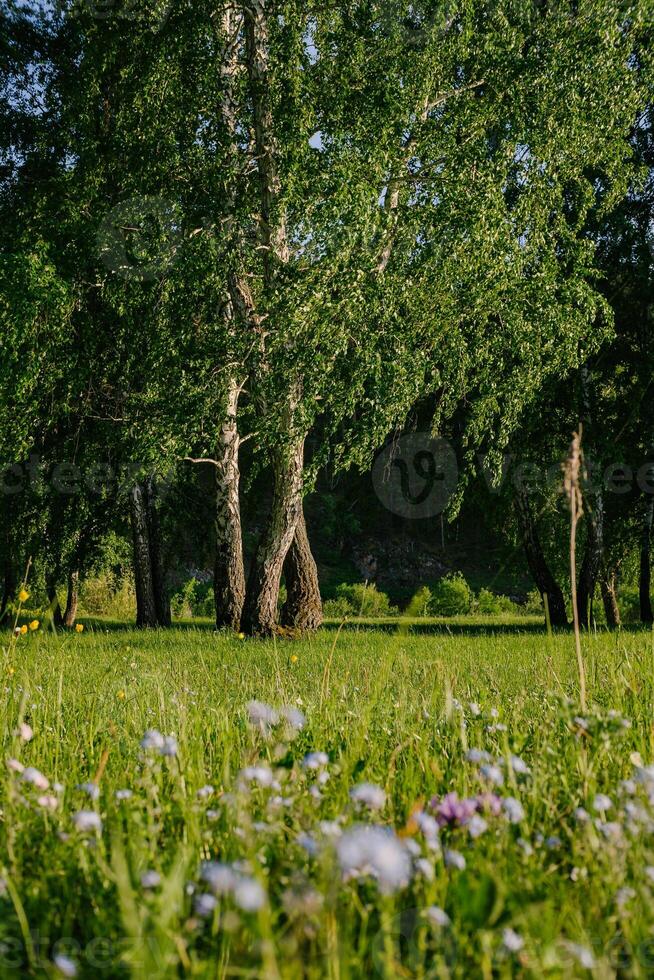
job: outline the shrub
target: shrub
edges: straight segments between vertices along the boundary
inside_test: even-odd
[[[337,600],[342,600],[349,605],[349,615],[359,615],[369,617],[378,617],[392,615],[397,613],[397,609],[390,604],[389,597],[384,593],[379,591],[374,583],[361,583],[357,584],[342,584],[337,587]]]
[[[429,616],[433,598],[431,591],[428,586],[423,586],[418,590],[409,603],[405,612],[405,616],[417,618]]]
[[[215,613],[215,606],[213,592],[211,584],[199,581],[195,578],[191,578],[171,599],[171,610],[173,617],[184,619],[195,617],[204,617],[212,618]]]
[[[474,595],[462,574],[449,575],[441,579],[433,590],[430,611],[432,615],[443,616],[465,615],[471,611],[473,605]]]
[[[136,605],[136,601],[133,580],[131,576],[125,576],[118,579],[108,571],[103,571],[82,581],[80,588],[80,608],[83,613],[91,616],[95,615],[106,616],[118,619],[130,619],[134,617]]]
[[[476,606],[479,613],[485,615],[497,615],[516,612],[516,605],[507,596],[496,594],[483,587],[478,594]]]
[[[526,602],[522,607],[523,612],[528,615],[544,615],[544,606],[541,594],[537,589],[533,589],[528,593]]]
[[[342,598],[334,598],[325,601],[323,605],[323,611],[326,618],[342,620],[352,615],[352,608],[348,599]]]

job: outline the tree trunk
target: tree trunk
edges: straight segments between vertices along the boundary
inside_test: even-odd
[[[600,579],[600,585],[607,626],[611,629],[615,629],[621,625],[621,620],[619,607],[617,601],[616,578],[616,573],[614,569],[606,570]]]
[[[143,484],[135,483],[130,494],[130,506],[133,542],[133,559],[137,608],[136,623],[138,628],[149,628],[158,626],[157,611],[155,601],[149,538],[147,494]]]
[[[580,571],[577,587],[577,602],[581,627],[590,628],[594,595],[601,568],[603,553],[603,501],[601,493],[597,493],[594,510],[588,515],[588,533],[584,557]]]
[[[147,521],[153,593],[157,624],[162,627],[169,627],[171,623],[171,608],[165,584],[165,576],[162,552],[160,523],[157,502],[157,490],[155,481],[153,477],[149,477],[146,481],[145,487],[146,493],[146,517]]]
[[[273,494],[269,519],[255,556],[249,576],[242,622],[243,630],[254,635],[271,635],[275,629],[277,618],[277,606],[282,573],[285,559],[294,538],[297,525],[302,511],[303,439],[296,441],[285,454],[279,453],[273,467]]]
[[[226,418],[222,426],[216,461],[216,549],[214,573],[214,590],[216,613],[216,625],[218,629],[225,627],[237,631],[240,627],[246,590],[243,555],[239,489],[240,478],[239,463],[239,438],[237,420],[238,401],[240,392],[236,383],[232,382],[230,386]]]
[[[551,625],[555,627],[567,627],[568,623],[564,596],[547,563],[540,541],[528,498],[526,492],[519,488],[516,495],[517,511],[528,566],[535,583],[543,598],[547,595],[547,605]]]
[[[68,579],[67,598],[66,608],[63,617],[63,625],[69,628],[74,626],[77,615],[79,588],[79,571],[70,571]]]
[[[287,599],[282,611],[282,625],[304,631],[311,631],[319,628],[323,620],[322,606],[317,569],[311,550],[303,512],[301,512],[298,521],[294,537],[284,565],[284,574],[287,590]]]
[[[650,498],[647,503],[647,507],[642,531],[640,561],[639,593],[641,622],[645,624],[654,624],[654,616],[651,599],[651,537],[654,514],[654,498]]]
[[[56,576],[48,575],[46,582],[46,592],[49,604],[49,609],[51,621],[55,628],[62,628],[64,624],[64,620],[58,596],[56,581]]]
[[[2,595],[0,599],[0,623],[4,620],[7,613],[8,607],[14,596],[16,591],[17,585],[15,577],[14,566],[8,554],[4,557],[4,569]]]

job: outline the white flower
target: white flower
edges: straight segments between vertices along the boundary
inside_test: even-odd
[[[504,781],[504,777],[500,768],[496,765],[489,764],[485,764],[480,767],[480,772],[484,778],[494,785],[501,786]]]
[[[315,770],[327,765],[329,761],[328,755],[324,752],[316,752],[308,753],[304,758],[302,762],[302,767],[311,770]]]
[[[273,784],[274,777],[272,771],[269,767],[260,765],[261,766],[250,766],[243,769],[240,774],[240,779],[247,783],[256,783],[261,786],[268,788]]]
[[[246,705],[250,723],[253,727],[258,728],[262,733],[267,734],[271,728],[277,725],[279,721],[279,716],[276,710],[271,706],[263,702],[252,700]]]
[[[53,964],[62,976],[69,978],[74,978],[77,974],[77,967],[75,963],[71,958],[61,954],[56,954],[53,958]]]
[[[197,797],[200,799],[205,799],[211,796],[214,791],[214,787],[211,785],[205,785],[197,791]]]
[[[194,906],[196,914],[203,918],[208,918],[214,911],[217,905],[217,899],[213,896],[209,894],[200,894],[195,899]]]
[[[19,727],[18,733],[20,738],[24,741],[27,742],[31,741],[34,735],[33,729],[26,722],[22,722]]]
[[[611,798],[604,794],[597,794],[593,802],[593,808],[600,813],[604,813],[611,809],[613,804],[612,803]]]
[[[140,743],[141,748],[146,751],[161,751],[164,745],[164,737],[157,729],[148,729],[145,733]]]
[[[215,895],[223,895],[232,891],[236,882],[236,876],[231,866],[220,862],[205,862],[202,867],[201,872],[201,878],[211,889]]]
[[[18,760],[10,758],[7,763],[9,769],[14,772],[19,773],[23,773],[25,769],[24,765]]]
[[[57,809],[59,802],[56,796],[50,795],[42,795],[37,798],[37,804],[41,807],[53,811]]]
[[[97,800],[100,795],[100,790],[98,786],[93,782],[86,782],[86,783],[77,785],[76,789],[87,794],[91,800]]]
[[[513,953],[519,952],[524,947],[524,941],[520,935],[510,928],[503,929],[502,938],[502,944],[507,951]]]
[[[350,790],[350,797],[356,804],[360,804],[367,807],[372,810],[377,810],[382,809],[386,801],[386,795],[383,789],[375,784],[367,783],[362,783]]]
[[[472,838],[476,838],[482,835],[488,828],[487,821],[478,815],[476,814],[467,822],[467,828],[469,833]]]
[[[510,758],[510,763],[513,770],[517,775],[528,775],[531,771],[529,766],[519,757],[513,754]]]
[[[444,910],[437,906],[428,907],[425,912],[426,917],[432,924],[443,928],[449,926],[451,922],[450,918]]]
[[[590,816],[584,807],[577,807],[574,812],[574,816],[578,823],[585,823],[590,820]]]
[[[161,880],[160,874],[154,870],[148,870],[142,874],[140,879],[141,885],[144,889],[154,889],[160,886]]]
[[[524,810],[521,803],[516,799],[512,797],[507,797],[502,801],[502,806],[506,816],[510,823],[515,824],[520,823],[524,818]]]
[[[120,802],[121,801],[125,801],[129,799],[133,796],[132,790],[127,788],[116,790],[115,799]]]
[[[410,859],[406,849],[390,828],[373,825],[364,825],[351,828],[338,839],[336,845],[339,863],[345,879],[357,876],[370,876],[376,879],[381,892],[390,894],[408,885],[411,871]]]
[[[645,873],[651,882],[654,883],[654,866],[647,866],[645,869]]]
[[[425,858],[420,857],[415,862],[415,871],[428,881],[434,881],[434,869],[432,864]]]
[[[492,762],[492,755],[488,752],[484,750],[473,748],[468,751],[465,756],[466,760],[474,764],[488,763]]]
[[[167,757],[175,757],[178,753],[178,744],[176,738],[173,736],[166,736],[163,740],[163,744],[159,750],[161,755]]]
[[[50,784],[48,779],[37,769],[33,767],[26,767],[22,773],[22,779],[27,782],[35,786],[35,788],[45,791],[49,789]]]
[[[464,870],[466,866],[466,861],[464,856],[455,850],[447,849],[444,853],[444,858],[445,866],[449,868],[455,868],[459,870]]]
[[[284,706],[281,710],[281,714],[291,729],[298,731],[302,730],[306,724],[306,716],[297,708],[293,706]]]
[[[255,878],[242,878],[237,883],[234,889],[234,901],[241,909],[247,912],[253,912],[258,910],[265,904],[266,894],[261,884]]]
[[[576,943],[570,942],[566,942],[564,946],[583,968],[589,970],[595,968],[595,960],[593,954],[588,948]]]
[[[83,833],[96,831],[101,833],[102,827],[102,821],[99,815],[94,811],[83,810],[76,813],[73,817],[73,821],[77,830]]]

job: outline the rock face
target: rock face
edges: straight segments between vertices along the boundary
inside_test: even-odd
[[[364,581],[375,582],[382,591],[389,587],[416,587],[428,581],[436,580],[449,572],[450,568],[426,546],[422,546],[413,540],[367,538],[352,546],[352,561]]]

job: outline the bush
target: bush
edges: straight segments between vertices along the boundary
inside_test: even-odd
[[[522,606],[522,610],[525,614],[543,616],[544,614],[544,606],[541,594],[537,589],[534,589],[528,593],[526,603]]]
[[[326,618],[341,620],[351,616],[352,610],[349,600],[342,598],[333,598],[325,601],[323,605],[323,613]]]
[[[82,614],[106,616],[118,619],[131,619],[135,616],[136,601],[133,580],[131,576],[117,578],[108,571],[103,571],[82,581],[80,587],[80,610]]]
[[[411,600],[406,609],[405,614],[407,617],[418,618],[429,616],[433,598],[431,591],[428,586],[422,586],[416,593]]]
[[[389,597],[384,593],[379,591],[374,583],[342,584],[337,587],[335,600],[339,605],[340,615],[375,617],[382,617],[397,614],[398,610],[390,604]]]
[[[174,618],[185,619],[195,617],[212,618],[215,613],[215,603],[211,584],[199,581],[195,578],[191,578],[171,599],[171,611]]]
[[[478,612],[483,615],[497,615],[516,612],[516,605],[507,596],[496,594],[485,588],[481,588],[477,598],[476,607]]]
[[[472,609],[474,598],[473,593],[462,574],[449,575],[441,579],[433,590],[430,611],[433,616],[452,616],[468,614]]]

